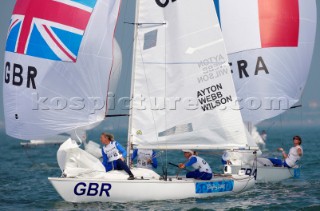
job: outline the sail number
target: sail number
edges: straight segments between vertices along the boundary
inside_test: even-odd
[[[110,193],[109,192],[112,186],[108,183],[104,183],[100,184],[96,183],[91,183],[87,184],[83,182],[79,182],[81,183],[76,184],[74,188],[74,194],[78,195],[79,196],[85,195],[88,196],[96,196],[96,195],[100,196],[105,195],[108,197],[110,197]]]
[[[165,7],[169,4],[170,0],[159,0],[155,0],[156,4],[160,7]],[[178,1],[176,0],[171,0],[173,2]]]
[[[245,175],[254,176],[255,180],[257,177],[257,169],[246,168],[242,168],[240,169],[245,171]]]
[[[22,65],[14,63],[12,65],[10,62],[6,62],[5,67],[5,75],[4,79],[6,84],[12,83],[12,85],[17,86],[21,86],[23,85],[25,81],[23,75],[23,71],[26,69],[27,69],[27,74],[26,87],[29,88],[36,89],[35,79],[37,75],[37,70],[35,67],[31,66],[29,66],[26,68],[25,69]]]

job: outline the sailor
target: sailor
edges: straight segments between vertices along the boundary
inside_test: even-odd
[[[156,169],[158,164],[157,163],[156,154],[154,150],[150,149],[135,149],[133,152],[131,159],[133,161],[136,157],[137,159],[137,167],[140,168],[145,168],[150,169],[154,168]]]
[[[102,149],[103,161],[103,165],[104,165],[107,172],[113,170],[122,170],[126,171],[129,175],[128,181],[129,180],[133,180],[134,176],[127,165],[124,161],[124,158],[127,154],[125,149],[118,142],[114,140],[114,136],[111,134],[106,133],[102,133],[100,137],[100,139],[101,143],[105,145]]]
[[[212,171],[209,165],[205,160],[198,156],[194,155],[195,153],[194,151],[190,150],[181,150],[184,152],[184,156],[189,160],[185,163],[180,163],[178,167],[182,169],[189,166],[192,166],[195,170],[196,171],[191,171],[186,174],[187,179],[188,178],[191,178],[203,180],[208,180],[212,179],[213,175]]]
[[[291,168],[294,167],[296,163],[300,160],[303,154],[303,149],[301,145],[302,141],[301,137],[299,136],[294,136],[293,139],[293,144],[294,146],[290,148],[290,150],[288,154],[287,155],[283,148],[278,148],[279,151],[281,151],[283,156],[285,160],[283,164],[284,168],[285,167]]]

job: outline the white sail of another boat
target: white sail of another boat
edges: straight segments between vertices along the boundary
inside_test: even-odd
[[[219,18],[228,53],[229,62],[233,71],[233,77],[240,103],[242,116],[247,125],[250,127],[262,121],[276,116],[281,114],[289,109],[299,101],[308,77],[315,41],[317,20],[316,1],[312,0],[246,0],[242,1],[230,0],[215,0],[217,9],[219,12]],[[292,169],[273,167],[272,163],[266,159],[259,158],[257,182],[279,181],[294,176],[298,169]],[[236,173],[240,168],[252,169],[252,163],[255,163],[255,157],[252,151],[236,150],[238,151],[229,151],[230,155],[234,156],[232,168]],[[254,143],[248,145],[256,147]],[[254,171],[249,170],[249,174]]]
[[[215,0],[219,9],[221,27],[226,45],[229,60],[232,69],[237,95],[240,100],[241,113],[245,122],[250,122],[254,125],[262,121],[276,116],[286,111],[300,100],[305,85],[308,78],[313,52],[315,41],[317,19],[316,0],[246,0],[242,1],[232,0]]]

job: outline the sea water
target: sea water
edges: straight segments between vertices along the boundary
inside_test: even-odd
[[[232,196],[205,198],[207,199],[191,199],[144,202],[120,203],[94,203],[78,204],[65,202],[52,187],[47,178],[50,177],[60,176],[61,172],[56,161],[56,152],[59,146],[51,146],[32,148],[24,148],[20,146],[20,140],[7,137],[3,131],[1,135],[0,160],[1,164],[0,169],[0,210],[248,210],[320,210],[320,130],[316,128],[300,128],[274,128],[267,130],[268,136],[267,145],[263,155],[270,157],[281,157],[281,154],[275,150],[279,147],[283,147],[287,153],[292,144],[292,136],[297,135],[301,135],[303,140],[304,156],[302,160],[302,165],[301,174],[299,179],[291,178],[278,183],[258,184],[252,189],[237,195]],[[186,173],[182,171],[177,171],[177,167],[167,165],[168,162],[184,162],[185,160],[181,151],[173,151],[169,152],[161,152],[162,156],[158,158],[159,166],[157,172],[161,173],[161,165],[167,167],[169,173],[182,175]],[[200,156],[204,158],[208,161],[215,172],[222,172],[221,157],[221,152],[200,152]],[[126,133],[116,133],[116,137],[124,146]],[[89,139],[95,140],[98,144],[99,132],[90,132]]]

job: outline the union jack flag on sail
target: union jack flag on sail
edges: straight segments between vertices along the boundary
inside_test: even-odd
[[[6,46],[6,51],[47,59],[59,61],[63,61],[76,62],[82,39],[97,0],[18,0],[14,9],[9,28]]]

